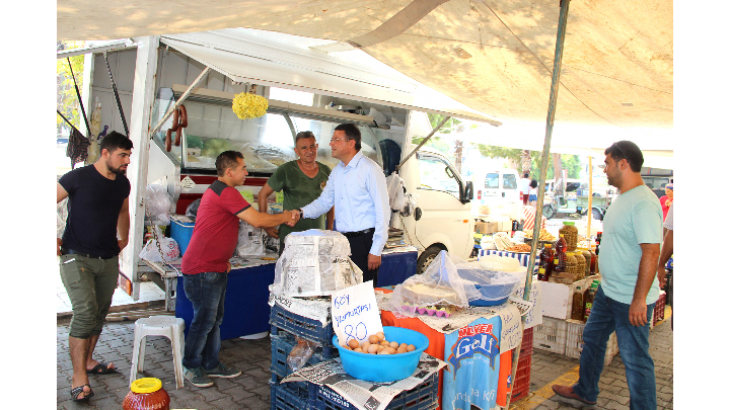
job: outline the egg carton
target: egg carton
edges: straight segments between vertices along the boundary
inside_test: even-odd
[[[417,306],[409,305],[402,305],[402,309],[411,313],[416,314],[426,315],[439,317],[448,318],[456,312],[451,308],[425,308]]]

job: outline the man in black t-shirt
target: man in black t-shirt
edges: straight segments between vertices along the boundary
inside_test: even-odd
[[[100,143],[101,156],[94,164],[73,170],[61,177],[57,185],[57,203],[68,197],[68,215],[62,239],[58,238],[57,254],[60,258],[60,269],[62,280],[72,304],[73,316],[70,327],[69,346],[73,369],[71,396],[74,401],[88,400],[93,394],[89,384],[88,374],[106,374],[116,370],[113,364],[96,361],[92,355],[102,329],[103,322],[108,312],[119,274],[118,255],[128,242],[129,226],[129,202],[130,184],[125,174],[130,161],[132,143],[126,136],[112,131]]]

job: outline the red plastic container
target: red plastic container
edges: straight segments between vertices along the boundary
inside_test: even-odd
[[[530,384],[531,361],[533,350],[534,328],[531,328],[524,331],[518,366],[512,389],[511,403],[528,396]]]
[[[660,296],[656,303],[653,313],[653,325],[654,327],[658,321],[664,320],[665,309],[666,305],[666,292],[661,292]]]
[[[134,381],[130,387],[130,391],[123,400],[122,409],[125,410],[169,410],[170,402],[170,398],[167,392],[162,388],[162,384],[160,380],[155,378],[142,378]]]

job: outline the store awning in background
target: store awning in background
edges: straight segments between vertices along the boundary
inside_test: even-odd
[[[92,40],[136,37],[155,34],[188,33],[239,27],[245,27],[329,40],[333,43],[318,50],[322,52],[357,47],[406,76],[443,93],[477,111],[505,122],[513,120],[545,121],[547,111],[559,10],[559,0],[510,1],[488,0],[415,1],[405,0],[378,0],[363,2],[336,0],[279,0],[265,1],[218,0],[133,2],[99,2],[95,0],[58,0],[58,39]],[[673,107],[673,0],[648,0],[637,2],[622,2],[611,0],[572,0],[562,67],[561,85],[555,124],[568,123],[595,124],[621,130],[637,127],[671,128]]]

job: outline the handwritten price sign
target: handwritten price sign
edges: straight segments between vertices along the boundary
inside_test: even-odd
[[[369,281],[335,292],[332,296],[332,310],[333,326],[340,344],[345,344],[354,339],[361,343],[367,340],[369,336],[382,331],[382,324],[374,293],[373,282]]]

